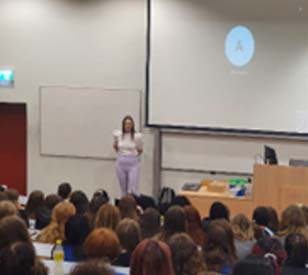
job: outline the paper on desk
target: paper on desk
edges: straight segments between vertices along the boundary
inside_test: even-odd
[[[34,248],[35,246],[36,254],[37,256],[47,258],[51,258],[51,252],[54,245],[52,244],[41,243],[37,242],[33,242]]]

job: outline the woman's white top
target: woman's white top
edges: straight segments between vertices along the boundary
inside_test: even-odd
[[[130,156],[138,156],[138,150],[142,150],[143,148],[142,138],[142,134],[137,132],[135,133],[134,138],[134,139],[131,138],[131,134],[129,133],[122,134],[122,131],[116,130],[113,132],[114,142],[117,144],[118,148],[118,153],[119,155]]]

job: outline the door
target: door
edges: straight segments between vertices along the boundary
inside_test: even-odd
[[[17,189],[20,193],[25,195],[27,190],[27,185],[26,181],[27,175],[27,140],[26,117],[26,104],[20,103],[0,103],[0,175],[0,184],[4,184],[11,188]]]

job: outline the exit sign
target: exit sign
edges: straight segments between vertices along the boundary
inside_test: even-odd
[[[14,71],[10,69],[0,69],[0,87],[10,87],[14,86]]]

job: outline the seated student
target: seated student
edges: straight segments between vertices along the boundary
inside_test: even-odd
[[[281,268],[285,261],[287,256],[286,252],[281,243],[277,238],[267,236],[260,239],[258,239],[252,250],[252,254],[258,256],[269,258],[272,263],[273,267],[274,267],[275,275],[280,275],[281,273]]]
[[[66,239],[63,244],[65,259],[65,261],[82,261],[85,257],[83,249],[83,245],[85,240],[90,232],[90,227],[87,220],[83,215],[77,214],[68,219],[65,225],[65,235]]]
[[[27,215],[28,219],[34,220],[35,222],[38,210],[44,205],[44,194],[42,191],[36,190],[31,192],[28,198],[27,205],[26,203],[25,211]]]
[[[190,205],[188,205],[184,207],[184,210],[186,219],[187,231],[188,235],[192,238],[196,245],[200,247],[202,247],[204,243],[205,239],[205,233],[202,228],[201,219],[200,215],[197,209]]]
[[[65,225],[67,221],[70,217],[74,216],[76,212],[74,205],[67,201],[63,201],[55,206],[52,213],[52,218],[50,224],[41,231],[37,238],[37,241],[45,243],[56,243],[57,240],[61,240],[64,241],[65,239]]]
[[[136,201],[134,197],[130,195],[125,195],[127,196],[122,197],[119,202],[118,207],[121,215],[121,219],[128,218],[134,219],[134,220],[138,221],[139,219],[139,215],[137,209],[137,205]]]
[[[234,238],[231,226],[225,219],[221,219],[212,222],[208,228],[207,237],[203,249],[205,261],[207,266],[209,270],[219,273],[223,275],[228,275],[232,274],[232,270],[237,258],[234,245]]]
[[[281,220],[280,229],[277,234],[283,244],[285,239],[289,234],[294,233],[299,233],[303,234],[308,240],[308,230],[306,222],[306,219],[302,209],[297,205],[289,205],[282,213]]]
[[[18,211],[18,215],[24,220],[27,226],[28,227],[29,227],[29,223],[27,215],[25,211],[21,206],[19,202],[19,192],[17,190],[13,189],[7,189],[5,192],[6,195],[9,201],[11,201],[16,207]]]
[[[97,190],[93,195],[93,196],[90,202],[89,209],[89,223],[92,228],[94,228],[95,218],[98,211],[103,205],[108,203],[109,202],[109,198],[108,193],[104,190]]]
[[[140,217],[139,224],[140,224],[141,232],[141,237],[142,239],[151,238],[158,234],[160,230],[160,222],[161,222],[160,218],[160,214],[158,210],[153,208],[147,208]]]
[[[285,249],[287,253],[287,259],[282,269],[282,275],[307,275],[308,273],[308,268],[306,268],[306,266],[308,259],[308,242],[307,240],[302,234],[298,233],[295,233],[288,235],[285,241]]]
[[[259,256],[251,255],[241,260],[235,264],[233,272],[233,275],[275,275],[274,269],[270,260],[270,259]]]
[[[204,231],[207,232],[207,230],[212,222],[219,219],[224,219],[228,221],[230,220],[230,211],[228,207],[224,204],[218,201],[216,202],[215,202],[211,205],[209,213],[209,217],[204,218],[202,221],[202,226]]]
[[[120,215],[118,208],[108,203],[101,206],[96,215],[94,226],[96,228],[108,228],[114,231],[115,231],[119,223],[121,218]]]
[[[32,244],[25,242],[14,242],[1,250],[0,255],[0,275],[48,275],[48,269],[40,262],[36,259],[35,250]]]
[[[56,205],[62,201],[61,197],[55,194],[51,194],[47,196],[46,195],[43,206],[40,208],[38,210],[36,214],[36,221],[35,228],[40,230],[44,228],[50,223],[52,214],[52,211]]]
[[[0,274],[11,275],[24,274],[15,272],[6,274],[4,271],[7,268],[14,268],[14,262],[22,259],[17,257],[24,256],[24,254],[20,255],[18,251],[20,251],[20,246],[14,246],[15,243],[19,243],[26,244],[26,249],[31,251],[35,251],[32,243],[26,226],[23,220],[17,216],[10,216],[3,218],[0,222],[0,255],[8,258],[1,258],[0,261]],[[35,265],[38,269],[34,270],[45,270],[44,266],[37,260],[35,260]],[[47,273],[32,273],[36,275],[45,274]],[[24,246],[25,245],[21,245],[22,251]],[[10,253],[16,253],[14,256]],[[20,266],[16,266],[16,268],[20,268]],[[1,265],[8,265],[6,267]],[[28,251],[27,253],[32,253]]]
[[[168,244],[171,250],[173,264],[175,275],[206,275],[206,267],[204,262],[200,251],[198,251],[198,247],[188,234],[184,233],[180,233],[174,235],[169,239]]]
[[[117,227],[116,232],[120,242],[121,246],[121,253],[113,264],[114,265],[118,266],[129,267],[130,263],[131,255],[134,250],[141,240],[141,234],[139,224],[134,220],[127,218],[126,218],[121,221]]]
[[[165,242],[168,242],[169,238],[173,235],[177,233],[186,233],[186,220],[185,213],[182,207],[178,206],[172,206],[166,211],[164,219],[164,224],[162,228],[161,232],[158,236],[158,239]]]
[[[65,183],[61,183],[58,187],[58,189],[57,194],[63,199],[61,200],[65,200],[68,199],[70,194],[71,194],[72,190],[72,188],[70,184],[71,183],[69,183],[63,182]]]
[[[272,207],[267,207],[269,216],[268,228],[276,235],[279,229],[279,220],[277,210]]]
[[[78,214],[84,215],[88,220],[89,222],[89,202],[88,198],[84,192],[80,190],[76,190],[78,191],[74,191],[70,196],[69,200],[75,207],[77,215]]]
[[[17,215],[18,213],[16,206],[10,201],[4,200],[5,201],[0,201],[0,220],[8,216]]]
[[[111,263],[117,258],[120,252],[120,244],[117,236],[112,230],[105,228],[99,228],[93,230],[88,236],[85,241],[84,246],[84,250],[85,254],[88,259],[103,259],[107,260]]]
[[[255,238],[257,239],[261,238],[265,236],[274,236],[274,235],[273,231],[269,228],[269,222],[270,218],[269,216],[269,212],[268,208],[263,206],[260,206],[256,208],[253,213],[252,219],[255,224]]]
[[[100,260],[88,260],[90,261],[83,262],[75,266],[71,272],[70,271],[70,275],[114,275],[114,273],[110,265],[110,264]]]
[[[231,222],[232,228],[234,235],[234,241],[236,252],[236,254],[239,259],[243,259],[252,253],[252,249],[256,241],[254,238],[254,231],[253,226],[249,219],[244,215],[242,214],[238,214],[233,218]]]
[[[132,255],[130,270],[130,275],[175,275],[173,268],[170,248],[165,243],[155,240],[148,239],[144,240],[137,246]]]

